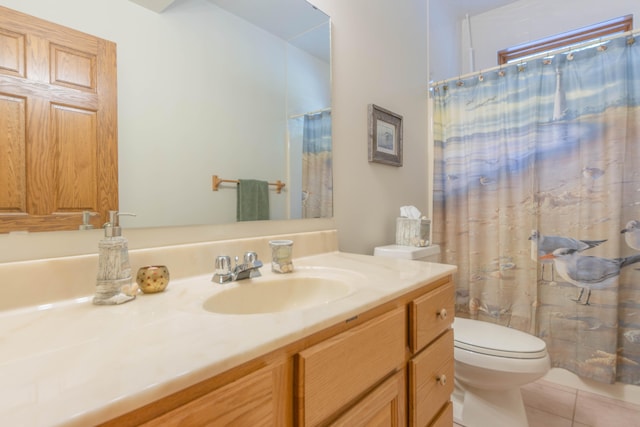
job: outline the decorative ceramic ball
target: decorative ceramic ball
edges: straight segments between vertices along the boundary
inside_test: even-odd
[[[164,291],[168,285],[170,277],[168,268],[162,264],[157,266],[146,266],[139,269],[137,274],[136,281],[140,289],[145,293],[155,293]]]

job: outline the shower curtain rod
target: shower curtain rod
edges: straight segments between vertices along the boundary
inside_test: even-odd
[[[591,40],[565,47],[552,50],[529,56],[522,60],[521,62],[527,62],[527,61],[546,57],[576,50],[595,44],[601,43],[615,39],[624,37],[635,36],[640,33],[640,29],[633,30],[618,34],[605,37],[601,37],[596,40]],[[458,81],[475,76],[479,76],[485,73],[496,71],[519,63],[519,62],[515,61],[511,63],[495,66],[487,69],[476,71],[462,75],[430,83],[428,87],[432,88],[439,85],[454,81]]]
[[[328,111],[331,111],[331,107],[327,107],[325,108],[309,112],[298,114],[292,115],[287,118],[292,119],[293,119],[305,116],[305,115],[314,114],[320,113]]]

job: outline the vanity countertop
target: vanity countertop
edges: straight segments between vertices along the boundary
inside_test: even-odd
[[[353,293],[336,301],[309,309],[268,314],[226,315],[207,312],[201,307],[204,300],[229,286],[242,286],[243,282],[225,285],[212,284],[210,274],[172,281],[164,293],[139,295],[134,301],[119,306],[96,306],[91,303],[92,296],[53,304],[0,312],[0,424],[17,426],[92,425],[111,419],[342,321],[417,288],[425,282],[447,276],[455,271],[455,266],[335,252],[293,259],[299,273],[314,267],[328,267],[347,270],[361,279]],[[262,272],[264,278],[274,275],[266,264]]]

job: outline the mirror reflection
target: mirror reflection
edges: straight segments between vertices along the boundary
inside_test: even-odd
[[[128,225],[136,227],[231,223],[237,220],[238,191],[236,182],[222,182],[214,192],[211,179],[215,175],[224,181],[255,180],[271,182],[282,181],[285,185],[279,194],[274,186],[268,186],[269,220],[332,217],[332,199],[330,81],[330,18],[304,0],[282,0],[266,2],[259,0],[208,0],[216,6],[219,21],[226,23],[222,29],[209,29],[217,40],[204,44],[203,63],[207,63],[208,70],[195,70],[196,76],[205,71],[210,82],[202,93],[185,95],[180,82],[168,89],[167,101],[174,96],[185,104],[163,107],[176,109],[176,121],[170,124],[159,122],[153,133],[176,126],[183,128],[190,122],[205,131],[197,133],[187,129],[175,138],[168,146],[159,146],[152,152],[138,150],[136,142],[120,140],[120,209],[138,214]],[[154,159],[164,166],[162,171],[153,169]],[[166,143],[167,135],[158,135]]]
[[[118,167],[118,174],[108,174],[119,190],[107,192],[121,211],[136,213],[136,217],[123,220],[121,226],[131,228],[234,223],[237,217],[237,184],[224,183],[214,192],[212,179],[214,175],[224,180],[254,180],[285,183],[280,193],[272,186],[268,187],[269,219],[332,217],[330,39],[330,18],[304,0],[217,0],[176,2],[161,13],[149,10],[132,1],[109,2],[109,7],[98,13],[92,5],[82,3],[70,14],[48,0],[34,0],[28,3],[3,0],[3,5],[51,23],[113,41],[117,49],[117,144],[106,164]],[[41,186],[51,197],[54,214],[77,221],[70,224],[74,230],[80,224],[83,210],[97,210],[93,199],[59,210],[60,192]],[[90,175],[96,181],[78,180],[66,190],[76,199],[77,187],[100,188],[105,199],[105,174]],[[70,159],[78,158],[73,151],[82,144],[67,144]],[[61,169],[73,177],[78,174],[74,166]],[[99,228],[104,221],[93,215],[91,224]],[[118,25],[104,25],[117,19]],[[88,136],[93,128],[87,124]]]

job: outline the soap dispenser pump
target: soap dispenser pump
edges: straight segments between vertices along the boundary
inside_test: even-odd
[[[134,216],[136,214],[122,213],[115,211],[109,211],[109,221],[103,225],[105,235],[98,245],[99,254],[96,293],[92,302],[97,305],[114,305],[124,303],[134,299],[138,288],[132,285],[131,267],[129,262],[128,249],[128,240],[122,236],[122,231],[119,225],[119,216],[125,215]]]

